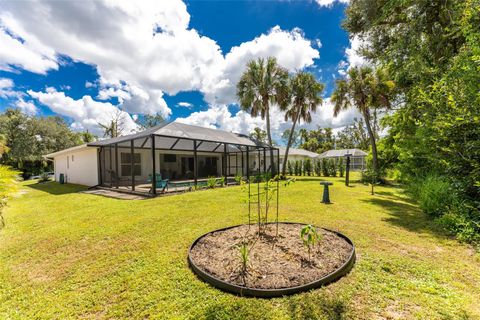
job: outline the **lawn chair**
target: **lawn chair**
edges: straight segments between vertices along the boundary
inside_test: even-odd
[[[169,179],[162,179],[162,175],[158,173],[156,173],[155,176],[156,189],[161,189],[161,193],[165,192],[165,189],[169,190],[168,189],[168,185]],[[147,182],[151,183],[152,181],[152,174],[149,174],[147,180]],[[152,192],[152,188],[151,187],[149,192]]]

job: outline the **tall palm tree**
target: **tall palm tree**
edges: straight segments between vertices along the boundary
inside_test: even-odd
[[[391,105],[392,94],[395,86],[393,82],[389,80],[386,72],[382,69],[375,70],[368,66],[352,67],[348,72],[346,79],[337,80],[336,84],[336,88],[330,100],[334,103],[334,116],[337,116],[341,110],[345,110],[354,105],[363,116],[369,137],[372,150],[372,163],[374,172],[378,172],[378,159],[375,130],[372,126],[372,116],[371,111],[375,112],[377,108],[389,108]]]
[[[271,134],[270,117],[270,106],[275,103],[279,105],[281,109],[285,108],[288,103],[288,71],[277,64],[276,58],[270,56],[267,60],[260,58],[249,62],[237,85],[237,96],[241,109],[249,112],[254,117],[261,116],[262,120],[266,120],[266,127],[268,142],[271,147],[273,143]],[[274,156],[272,148],[270,151],[270,162],[273,172],[276,172],[273,160]]]
[[[323,103],[321,95],[324,89],[324,84],[318,82],[312,74],[303,72],[298,72],[293,78],[290,83],[291,106],[285,113],[285,121],[292,120],[292,126],[286,148],[284,159],[283,161],[282,174],[285,174],[285,172],[288,160],[288,156],[296,124],[301,120],[308,123],[312,121],[311,113],[314,113],[319,105]]]

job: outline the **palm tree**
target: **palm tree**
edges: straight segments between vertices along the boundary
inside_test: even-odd
[[[337,80],[336,84],[336,88],[330,100],[334,103],[334,116],[337,116],[341,110],[345,110],[354,105],[363,116],[369,137],[372,150],[372,163],[374,172],[378,173],[378,160],[375,129],[372,126],[372,120],[371,109],[375,113],[377,108],[389,108],[391,105],[392,94],[395,86],[393,81],[388,80],[386,72],[382,69],[375,70],[368,66],[363,66],[359,67],[354,67],[349,70],[346,79]]]
[[[261,58],[249,62],[237,85],[237,97],[242,110],[250,112],[252,117],[261,116],[262,120],[266,119],[266,127],[268,142],[271,147],[273,145],[271,133],[270,118],[270,106],[275,103],[279,105],[281,109],[285,108],[288,103],[288,74],[287,70],[279,66],[274,57],[270,57],[266,60]],[[275,171],[273,157],[273,149],[270,148],[270,161],[273,173]]]
[[[309,133],[307,129],[303,128],[302,127],[299,131],[300,141],[300,145],[304,144],[308,139],[308,135]]]
[[[316,111],[317,106],[323,103],[321,95],[324,89],[324,85],[318,82],[313,75],[309,73],[298,72],[291,81],[290,87],[291,103],[290,107],[285,114],[285,121],[292,120],[292,126],[286,148],[282,170],[282,174],[285,174],[286,167],[288,159],[288,155],[296,125],[301,120],[310,123],[312,119],[311,114]]]

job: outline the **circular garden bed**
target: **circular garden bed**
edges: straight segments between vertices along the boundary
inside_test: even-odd
[[[353,243],[343,234],[325,229],[317,228],[319,239],[312,247],[309,253],[300,235],[301,230],[306,225],[295,223],[279,223],[277,237],[277,224],[271,223],[266,226],[259,237],[257,225],[241,225],[213,231],[202,236],[195,241],[190,248],[188,260],[193,271],[203,280],[220,289],[245,296],[268,297],[273,297],[291,294],[312,289],[334,281],[338,279],[350,271],[355,261],[355,249]],[[241,253],[241,243],[248,243],[248,258],[245,266]]]

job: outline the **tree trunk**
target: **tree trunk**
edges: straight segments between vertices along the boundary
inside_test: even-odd
[[[264,101],[264,107],[266,111],[266,128],[268,140],[270,147],[270,164],[273,177],[276,173],[276,169],[274,165],[274,153],[272,147],[273,146],[270,128],[270,119],[269,106],[268,99],[265,103]],[[263,160],[266,161],[266,159]]]
[[[282,170],[282,174],[285,175],[288,159],[289,149],[291,145],[294,132],[296,124],[298,120],[298,114],[300,113],[297,113],[294,120],[289,136],[289,139],[286,148],[284,157]]]
[[[370,139],[372,150],[372,161],[373,169],[376,175],[378,172],[378,163],[377,148],[376,144],[375,135],[372,129],[370,121],[370,116],[368,112],[369,111],[364,111],[363,114],[365,121],[365,122]]]

